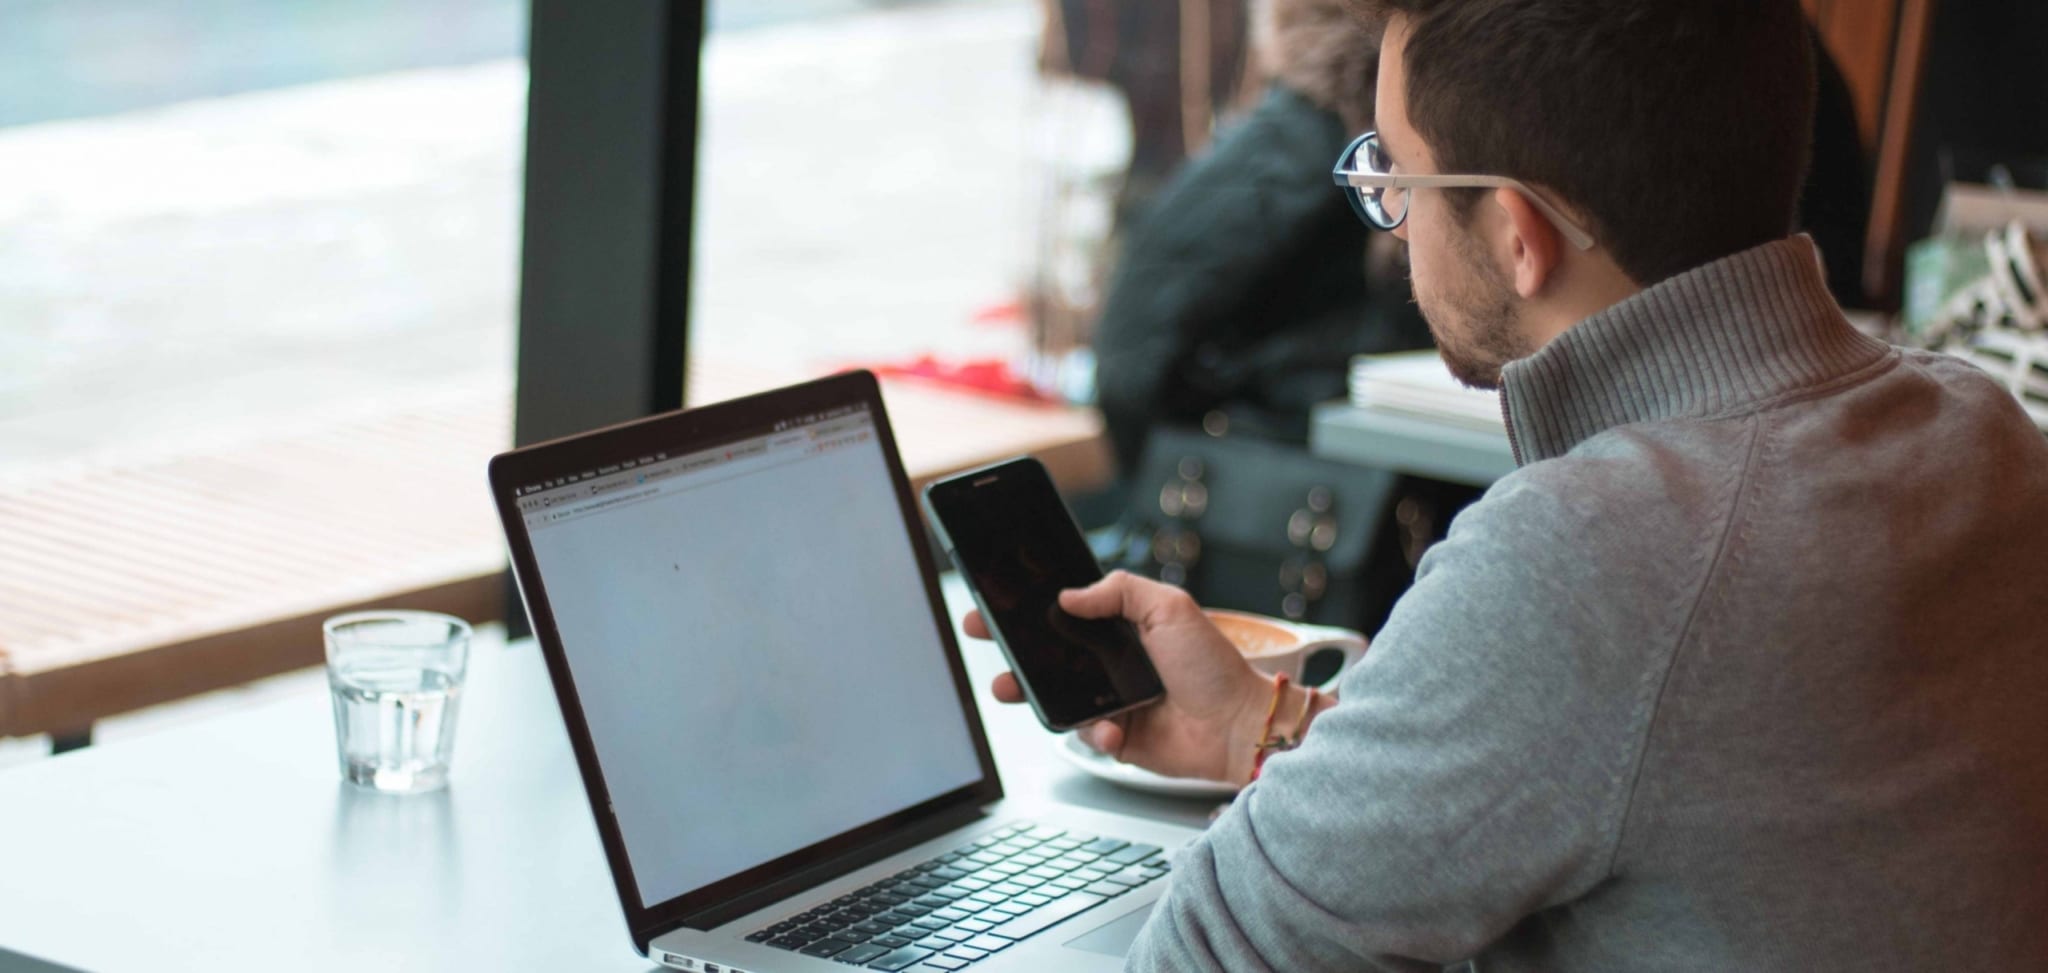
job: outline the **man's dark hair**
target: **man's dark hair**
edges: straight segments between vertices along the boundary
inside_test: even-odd
[[[1631,278],[1643,286],[1790,233],[1810,152],[1815,85],[1812,52],[1798,0],[1377,0],[1380,7],[1407,15],[1410,31],[1404,51],[1408,115],[1434,154],[1440,172],[1505,175],[1548,189],[1591,224],[1587,227]],[[1482,193],[1452,191],[1453,204],[1466,213]]]

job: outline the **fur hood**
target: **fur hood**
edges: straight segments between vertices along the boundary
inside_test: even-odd
[[[1266,70],[1273,79],[1340,116],[1351,131],[1361,132],[1371,128],[1381,27],[1365,5],[1353,0],[1271,0],[1270,32],[1264,55]]]

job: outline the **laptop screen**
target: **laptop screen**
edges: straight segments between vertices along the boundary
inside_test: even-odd
[[[753,435],[682,453],[653,452],[520,489],[517,501],[642,903],[663,902],[981,780],[982,771],[875,424],[865,404],[773,421]]]

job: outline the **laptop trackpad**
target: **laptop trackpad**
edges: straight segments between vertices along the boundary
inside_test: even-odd
[[[1063,944],[1069,947],[1119,957],[1124,956],[1151,913],[1154,906],[1148,905]]]

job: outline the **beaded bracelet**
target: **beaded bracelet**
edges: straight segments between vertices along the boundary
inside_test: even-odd
[[[1259,742],[1255,746],[1254,761],[1250,780],[1257,781],[1268,754],[1275,751],[1292,749],[1299,745],[1308,719],[1319,697],[1316,687],[1309,687],[1300,710],[1295,719],[1290,733],[1276,737],[1272,731],[1279,704],[1289,683],[1286,673],[1278,673],[1274,679],[1274,691],[1262,728]]]

